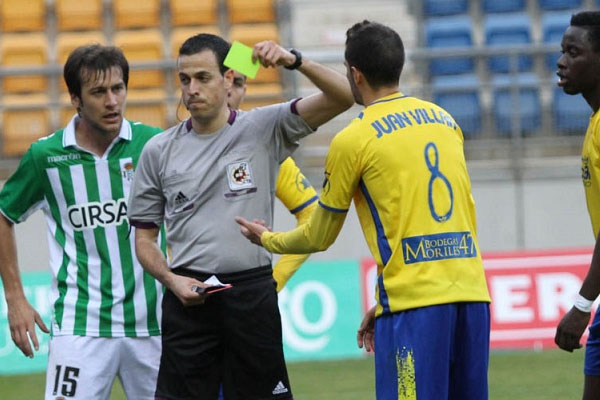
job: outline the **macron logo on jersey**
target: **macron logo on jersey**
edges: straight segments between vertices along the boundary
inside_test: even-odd
[[[67,208],[67,215],[70,223],[74,230],[79,231],[86,229],[93,229],[99,226],[105,227],[108,226],[117,226],[122,224],[127,218],[127,203],[125,199],[119,199],[117,200],[111,200],[103,202],[92,202],[84,204],[77,204]]]

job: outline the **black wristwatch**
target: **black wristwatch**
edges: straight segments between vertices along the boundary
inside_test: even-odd
[[[289,49],[290,52],[296,56],[296,61],[292,65],[283,67],[289,70],[294,70],[300,67],[302,63],[302,56],[301,52],[297,50],[292,48],[293,49]]]

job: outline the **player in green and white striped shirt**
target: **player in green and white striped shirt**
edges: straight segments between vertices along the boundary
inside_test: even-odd
[[[38,348],[34,325],[48,331],[38,314],[25,299],[17,265],[13,224],[23,221],[35,211],[40,209],[46,214],[52,276],[51,299],[53,306],[49,360],[46,381],[46,400],[64,396],[75,399],[108,399],[114,376],[119,376],[128,398],[153,399],[160,354],[160,307],[162,288],[139,264],[135,255],[135,231],[129,232],[126,201],[139,155],[146,141],[162,130],[124,119],[129,66],[121,51],[114,47],[94,45],[77,48],[69,57],[64,67],[64,77],[77,113],[66,127],[34,143],[24,155],[16,172],[8,179],[0,194],[0,272],[4,284],[12,339],[26,356],[33,357],[30,341]]]

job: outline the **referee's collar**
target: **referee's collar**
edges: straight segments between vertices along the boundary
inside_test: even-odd
[[[237,115],[237,111],[233,109],[229,108],[230,113],[228,119],[227,124],[231,125],[235,122]],[[187,130],[188,134],[193,128],[192,121],[192,116],[185,121],[185,126]]]
[[[76,113],[65,128],[63,134],[63,147],[77,146],[75,134],[75,127],[76,121],[80,118]],[[132,133],[131,126],[128,120],[123,118],[121,128],[118,137],[120,139],[130,141],[132,137]]]

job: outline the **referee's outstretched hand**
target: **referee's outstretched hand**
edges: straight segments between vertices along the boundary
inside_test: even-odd
[[[296,55],[274,42],[272,41],[263,41],[256,44],[253,49],[252,60],[254,62],[258,60],[264,68],[283,66],[292,66],[296,61]]]
[[[242,217],[235,217],[235,220],[240,226],[241,233],[249,240],[253,243],[257,245],[262,246],[261,237],[264,232],[270,231],[270,227],[265,227],[265,220],[260,220],[255,219],[251,222]]]

